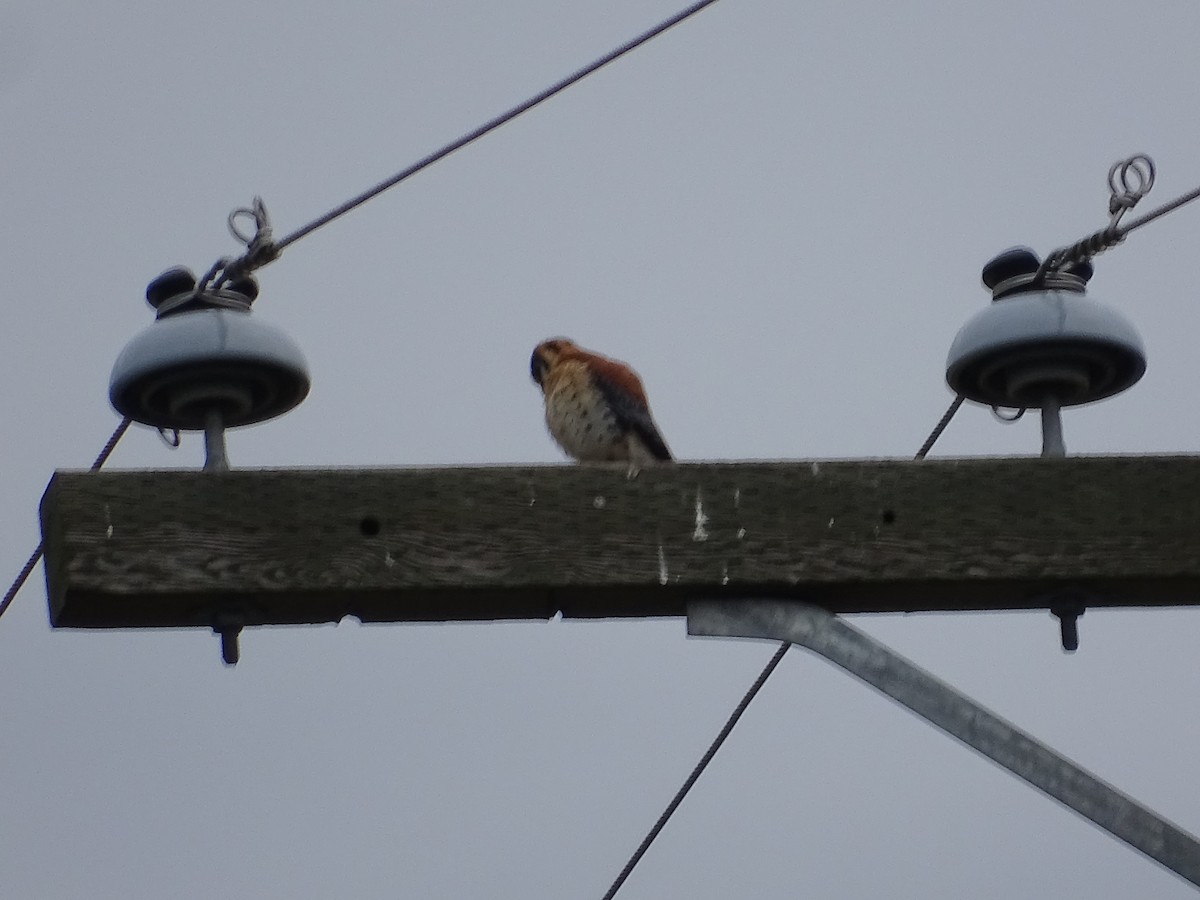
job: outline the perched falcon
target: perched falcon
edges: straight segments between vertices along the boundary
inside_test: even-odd
[[[587,350],[564,337],[542,341],[534,350],[531,359],[531,376],[543,391],[547,426],[553,438],[568,455],[581,462],[627,461],[633,471],[643,465],[673,459],[653,419],[642,384],[637,374],[626,364]]]

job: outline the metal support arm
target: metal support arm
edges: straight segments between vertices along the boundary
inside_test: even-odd
[[[771,639],[802,645],[838,665],[1193,884],[1200,887],[1200,840],[1175,826],[853,626],[824,609],[792,600],[696,600],[688,604],[687,623],[690,635]]]

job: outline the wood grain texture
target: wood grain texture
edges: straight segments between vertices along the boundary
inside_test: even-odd
[[[1193,605],[1200,601],[1200,456],[908,461],[879,460],[685,464],[650,468],[630,480],[623,465],[409,469],[58,472],[43,497],[42,516],[51,622],[66,627],[209,626],[217,610],[236,610],[250,624],[334,622],[347,614],[369,622],[513,619],[684,615],[686,599],[699,596],[791,596],[841,612],[1045,608],[1059,591],[1083,590],[1088,606]]]

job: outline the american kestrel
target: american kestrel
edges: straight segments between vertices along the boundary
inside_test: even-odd
[[[568,455],[581,462],[626,461],[634,472],[640,466],[661,461],[671,461],[672,457],[652,417],[640,378],[628,365],[580,347],[566,337],[542,341],[534,350],[531,359],[531,376],[544,392],[546,425],[554,439]]]

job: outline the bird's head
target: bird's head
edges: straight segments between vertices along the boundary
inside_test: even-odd
[[[543,386],[544,378],[548,371],[556,365],[559,360],[577,348],[573,341],[560,337],[546,340],[538,344],[532,353],[530,365],[532,378],[539,386]]]

